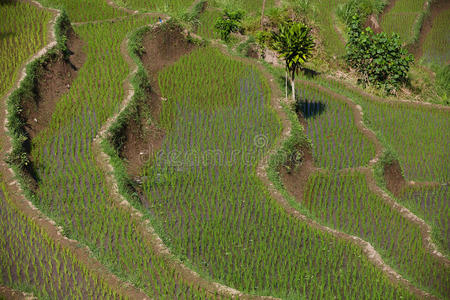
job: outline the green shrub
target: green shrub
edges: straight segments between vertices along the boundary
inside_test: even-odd
[[[224,14],[221,18],[218,18],[215,27],[219,32],[222,39],[222,40],[227,41],[229,40],[229,35],[233,32],[237,32],[242,30],[241,21],[244,15],[244,11],[240,10],[230,11],[232,10],[225,9]]]
[[[359,82],[365,84],[371,84],[378,88],[384,88],[387,93],[395,94],[398,87],[403,83],[407,82],[410,65],[413,61],[413,56],[407,52],[407,50],[402,47],[399,36],[394,33],[390,38],[384,31],[376,35],[369,27],[364,30],[361,27],[361,21],[359,17],[355,15],[350,23],[349,38],[347,45],[347,50],[346,59],[351,68],[355,68],[361,76]]]

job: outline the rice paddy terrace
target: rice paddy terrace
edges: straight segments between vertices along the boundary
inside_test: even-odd
[[[345,27],[327,1],[259,0],[166,1],[120,0],[0,0],[0,273],[0,299],[244,299],[450,299],[450,109],[443,96],[383,97],[369,90],[363,90],[346,76],[334,76],[332,69],[345,53]],[[309,66],[321,68],[315,76],[298,75],[296,101],[287,100],[284,96],[284,69],[241,53],[253,38],[235,33],[228,44],[221,42],[213,24],[227,6],[246,10],[248,29],[259,24],[263,7],[271,19],[282,9],[311,18],[314,36],[318,41],[317,59]],[[404,46],[411,50],[417,60],[412,71],[428,76],[432,86],[438,74],[432,70],[449,64],[449,7],[447,1],[398,0],[389,2],[379,14],[372,16],[382,31],[399,33]]]

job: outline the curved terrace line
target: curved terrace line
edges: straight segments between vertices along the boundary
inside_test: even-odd
[[[110,157],[105,153],[101,149],[100,143],[105,137],[108,130],[120,114],[129,104],[135,92],[130,81],[139,68],[129,55],[127,50],[128,38],[121,44],[121,51],[124,58],[132,70],[125,82],[125,89],[129,92],[121,104],[121,109],[107,120],[101,128],[94,141],[94,151],[98,152],[97,160],[105,171],[106,176],[106,180],[111,188],[112,195],[117,202],[121,207],[130,211],[130,215],[136,219],[142,224],[143,234],[147,236],[154,248],[153,249],[157,254],[165,256],[172,261],[174,267],[180,274],[186,282],[192,282],[201,287],[213,295],[217,293],[226,296],[237,297],[240,299],[279,299],[274,297],[249,295],[235,289],[213,281],[206,279],[174,257],[169,248],[164,244],[162,240],[157,234],[151,225],[149,220],[145,220],[142,213],[131,205],[126,198],[119,193],[117,181],[112,173],[114,168],[109,162]],[[148,27],[153,28],[160,25],[158,23],[153,25],[148,25]]]
[[[311,226],[316,229],[330,234],[337,238],[349,241],[361,248],[371,262],[385,273],[392,281],[403,285],[418,297],[426,299],[438,299],[438,298],[418,288],[399,274],[392,268],[384,262],[381,256],[370,243],[360,238],[323,225],[302,214],[291,205],[274,185],[268,177],[267,171],[270,158],[281,146],[287,138],[289,138],[292,130],[290,121],[283,110],[282,103],[288,104],[292,101],[279,98],[275,91],[279,90],[275,83],[274,79],[261,65],[257,65],[258,68],[268,81],[272,90],[271,105],[279,116],[283,127],[279,140],[260,162],[256,169],[256,174],[266,186],[271,195],[281,206],[289,214]],[[361,125],[364,132],[371,132],[376,139],[374,134],[362,124]],[[351,103],[354,110],[359,110],[356,106],[354,102],[348,99]],[[240,59],[254,64],[254,61],[240,57]],[[227,49],[220,48],[225,54]],[[375,164],[376,160],[370,163]],[[381,147],[380,152],[377,157],[381,154]],[[362,121],[362,115],[360,117]]]
[[[137,218],[144,223],[144,230],[151,236],[151,240],[154,246],[156,251],[163,255],[169,256],[169,259],[174,260],[174,265],[187,282],[199,282],[201,287],[213,294],[218,292],[224,295],[246,299],[279,299],[268,296],[258,296],[248,295],[230,287],[221,284],[217,282],[213,282],[203,278],[196,272],[186,266],[174,257],[150,224],[149,220],[143,220],[143,215],[128,202],[119,192],[117,183],[113,175],[110,175],[113,170],[112,166],[109,162],[109,156],[101,150],[100,142],[104,137],[109,128],[115,121],[120,114],[129,104],[134,94],[134,89],[129,81],[137,71],[138,67],[130,56],[127,50],[128,38],[121,44],[121,51],[124,58],[132,70],[125,82],[126,89],[128,90],[128,95],[122,103],[119,112],[109,118],[103,125],[93,143],[95,151],[99,151],[100,157],[96,160],[101,163],[102,167],[110,171],[106,173],[106,180],[110,182],[112,187],[112,194],[116,196],[115,199],[120,199],[120,205],[130,210],[133,217]],[[111,0],[105,0],[110,5],[117,8],[123,9],[134,14],[138,14],[139,12],[120,7]],[[159,14],[164,18],[163,21],[167,21],[169,17],[164,14]],[[151,28],[160,24],[154,25],[147,25]],[[145,13],[144,14],[153,15],[156,13]],[[194,2],[194,5],[198,2]]]
[[[102,278],[114,289],[119,293],[132,299],[149,299],[144,293],[133,286],[130,283],[121,281],[118,277],[111,273],[100,263],[94,258],[90,249],[86,245],[81,245],[78,241],[67,238],[63,233],[62,228],[56,224],[56,222],[48,217],[35,207],[32,202],[25,197],[24,192],[17,180],[15,172],[7,165],[5,161],[7,153],[10,153],[12,149],[12,140],[8,133],[7,126],[8,122],[6,117],[9,113],[7,108],[1,110],[0,115],[0,120],[4,118],[4,130],[0,132],[1,139],[5,141],[6,150],[0,154],[1,166],[3,170],[9,170],[6,172],[2,172],[4,181],[8,183],[8,188],[11,192],[11,199],[23,213],[35,221],[37,225],[43,228],[54,241],[67,248],[89,268],[91,272]],[[56,15],[49,23],[51,29],[47,32],[49,36],[47,45],[31,57],[20,69],[19,73],[20,75],[11,89],[2,99],[0,105],[6,106],[6,101],[9,97],[21,84],[27,75],[26,70],[26,66],[33,61],[43,56],[56,45],[56,39],[55,26],[56,20],[60,17],[61,11],[53,8],[48,8],[43,6],[38,2],[34,0],[29,0],[30,3],[42,9],[49,10]]]
[[[292,130],[291,124],[283,110],[282,103],[290,103],[290,100],[286,101],[282,98],[278,98],[275,91],[279,90],[272,76],[258,64],[257,66],[263,75],[264,75],[270,84],[272,92],[271,104],[280,118],[283,128],[279,142],[273,147],[261,161],[256,169],[256,173],[268,189],[271,195],[288,213],[316,229],[323,231],[341,239],[349,241],[360,247],[372,263],[380,269],[394,282],[402,284],[418,297],[426,299],[438,299],[438,298],[418,288],[408,280],[404,278],[391,267],[385,263],[381,256],[370,243],[360,238],[323,225],[302,214],[293,207],[291,205],[277,189],[268,177],[267,173],[268,163],[269,159],[290,135]],[[350,99],[338,94],[341,99],[349,104],[353,111],[356,125],[376,146],[376,152],[375,156],[369,163],[369,167],[360,167],[362,170],[371,171],[363,174],[372,176],[371,167],[377,163],[382,154],[384,149],[373,132],[364,125],[363,120],[362,108]],[[435,255],[443,255],[438,252],[436,247],[431,240],[431,230],[428,225],[422,220],[413,214],[408,210],[391,199],[391,203],[397,204],[396,210],[400,206],[402,215],[409,212],[413,217],[414,220],[421,220],[423,224],[429,228],[428,237],[424,236],[424,240],[434,246],[430,249],[436,249]],[[217,41],[213,41],[212,45],[218,46],[227,55],[231,55]],[[301,83],[309,84],[318,88],[330,92],[331,91],[313,83],[301,81]],[[239,57],[240,60],[247,61],[254,64],[254,61],[246,58]],[[191,36],[197,38],[198,36],[191,33]],[[371,182],[371,178],[367,178],[368,182]],[[371,190],[378,194],[376,189]],[[319,167],[315,169],[321,170]]]
[[[358,237],[339,231],[323,225],[308,217],[302,214],[291,205],[274,185],[272,181],[268,177],[267,172],[268,166],[266,162],[271,155],[275,152],[290,135],[291,131],[291,126],[280,104],[285,100],[278,98],[280,99],[273,99],[272,102],[274,108],[279,115],[283,124],[282,138],[277,144],[268,154],[257,167],[257,175],[267,187],[271,195],[286,211],[286,212],[316,229],[330,234],[337,238],[349,241],[361,248],[371,263],[372,263],[388,276],[389,279],[404,286],[411,292],[420,298],[433,299],[438,299],[438,298],[418,288],[409,281],[396,272],[396,271],[384,262],[381,256],[370,243]]]
[[[435,256],[448,266],[450,265],[450,261],[441,253],[439,252],[437,247],[432,240],[431,235],[431,226],[393,199],[375,183],[372,171],[372,167],[379,161],[382,154],[385,150],[373,131],[368,128],[364,123],[363,118],[364,113],[362,108],[360,105],[356,105],[352,100],[344,96],[335,93],[327,88],[321,86],[314,83],[300,80],[301,84],[312,86],[319,89],[324,92],[338,96],[343,101],[349,104],[352,108],[356,124],[358,129],[375,144],[376,152],[374,158],[369,163],[367,167],[358,167],[345,169],[341,171],[348,171],[353,170],[360,171],[365,174],[368,181],[372,191],[383,198],[390,206],[402,214],[406,218],[421,228],[423,240],[424,240],[428,250]]]

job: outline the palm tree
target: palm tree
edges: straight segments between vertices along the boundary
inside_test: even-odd
[[[286,67],[286,78],[288,73],[291,83],[293,100],[295,101],[295,77],[304,63],[312,56],[312,51],[315,45],[310,32],[312,30],[302,23],[287,22],[280,25],[278,32],[272,32],[272,37],[271,48],[278,52],[279,56],[284,59]]]

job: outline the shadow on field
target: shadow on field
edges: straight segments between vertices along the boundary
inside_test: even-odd
[[[0,32],[0,40],[6,38],[10,36],[14,36],[16,34],[13,32]]]
[[[317,116],[321,114],[325,111],[326,105],[320,101],[309,101],[306,99],[298,99],[295,105],[295,109],[297,113],[301,113],[303,117],[303,118],[308,119]]]

